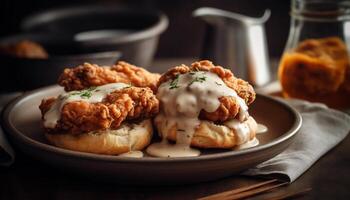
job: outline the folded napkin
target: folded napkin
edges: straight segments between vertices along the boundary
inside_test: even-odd
[[[4,133],[0,125],[0,166],[9,166],[13,163],[15,158],[15,154],[12,148],[8,142]],[[21,94],[16,92],[17,93],[5,94],[7,95],[1,94],[0,95],[0,112],[3,108],[8,102]]]
[[[251,176],[265,176],[278,178],[289,182],[293,182],[309,168],[321,157],[346,137],[350,130],[350,116],[346,113],[334,110],[329,108],[323,104],[306,102],[301,100],[283,100],[293,107],[301,114],[303,122],[300,130],[294,141],[285,151],[271,159],[258,165],[257,166],[246,171],[243,174]]]

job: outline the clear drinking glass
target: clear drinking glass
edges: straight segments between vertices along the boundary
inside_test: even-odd
[[[350,66],[349,57],[350,35],[350,1],[322,0],[292,0],[291,11],[291,22],[289,36],[283,55],[280,61],[278,75],[282,88],[284,97],[299,98],[318,102],[322,102],[335,107],[348,107],[350,104]]]

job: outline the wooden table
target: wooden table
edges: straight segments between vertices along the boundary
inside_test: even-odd
[[[81,199],[85,200],[96,199],[192,199],[228,190],[260,181],[258,178],[254,178],[239,176],[234,176],[215,181],[191,185],[169,186],[124,186],[111,183],[97,182],[92,180],[87,177],[80,177],[74,174],[71,174],[63,169],[59,170],[28,157],[23,154],[18,152],[15,164],[8,168],[0,168],[0,200],[15,199],[37,200],[44,199],[55,199],[59,200],[74,199]],[[256,197],[255,199],[265,199],[273,195],[287,191],[296,191],[308,187],[312,187],[312,191],[308,195],[300,197],[299,199],[350,199],[350,137],[348,137],[318,161],[303,175],[293,183],[274,192],[261,196]],[[177,60],[161,60],[152,65],[151,70],[161,72],[165,70],[166,66],[171,66],[178,63],[190,63],[189,59],[181,61]]]

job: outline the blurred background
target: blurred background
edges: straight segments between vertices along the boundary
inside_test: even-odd
[[[92,3],[107,4],[113,3],[116,6],[133,6],[142,9],[155,9],[163,12],[169,17],[169,25],[166,31],[161,35],[158,48],[155,58],[184,57],[198,57],[202,46],[205,23],[192,17],[191,12],[197,8],[205,6],[213,7],[235,12],[254,17],[260,17],[263,13],[265,9],[270,9],[272,13],[270,18],[267,22],[266,29],[270,57],[280,57],[283,52],[288,35],[290,19],[289,17],[290,1],[286,0],[281,1],[275,0],[217,0],[213,1],[195,0],[175,0],[171,1],[157,0],[64,0],[1,0],[0,7],[0,21],[1,25],[0,32],[0,36],[6,36],[20,32],[19,24],[26,16],[48,9],[55,9],[62,6],[83,5]]]
[[[155,72],[164,72],[168,67],[182,63],[188,64],[199,58],[209,59],[223,66],[230,67],[236,75],[249,81],[254,85],[262,85],[271,80],[269,72],[269,68],[277,66],[277,62],[283,53],[289,32],[290,20],[290,1],[264,0],[218,0],[214,1],[194,0],[190,1],[184,0],[165,1],[158,0],[11,0],[1,0],[0,7],[0,65],[5,66],[2,71],[4,75],[0,79],[0,92],[29,90],[56,83],[58,77],[64,68],[77,66],[85,62],[93,63],[103,66],[109,66],[115,64],[117,60],[124,60]],[[266,23],[261,23],[265,29],[261,33],[255,29],[243,30],[247,22],[237,22],[229,31],[225,29],[233,24],[229,18],[213,19],[215,26],[206,24],[203,19],[193,17],[193,11],[202,7],[212,7],[256,18],[262,17],[267,8],[272,12]],[[268,57],[272,58],[273,62],[269,62]],[[160,62],[167,58],[167,63]],[[266,44],[264,31],[266,33]],[[173,58],[173,62],[168,61]]]
[[[111,66],[122,60],[153,72],[162,73],[171,67],[181,64],[189,64],[199,59],[207,59],[218,65],[229,68],[236,76],[245,80],[258,89],[273,84],[275,92],[283,90],[283,96],[302,98],[312,101],[325,102],[330,105],[340,105],[339,100],[348,105],[350,94],[350,64],[349,60],[350,38],[350,0],[210,0],[174,0],[170,1],[160,0],[0,0],[0,65],[2,69],[2,77],[0,74],[0,93],[11,91],[25,91],[57,83],[57,79],[65,68],[78,66],[86,62],[104,66]],[[289,57],[284,56],[292,52],[296,53]],[[279,77],[280,86],[277,81],[277,68]],[[287,93],[286,88],[295,88]],[[328,100],[329,96],[336,100]],[[292,21],[290,14],[293,10]],[[289,67],[294,70],[291,74]]]

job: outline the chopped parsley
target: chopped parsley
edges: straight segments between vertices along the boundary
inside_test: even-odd
[[[207,80],[206,79],[207,77],[203,75],[199,76],[194,76],[194,75],[198,74],[195,72],[189,72],[189,74],[195,77],[191,80],[191,82],[186,86],[188,87],[192,85],[192,84],[196,82],[202,83]],[[179,78],[180,74],[177,74],[174,79],[170,82],[170,88],[168,89],[172,89],[179,88],[178,81],[179,83]],[[204,72],[203,74],[205,74]]]
[[[178,73],[175,77],[175,79],[170,82],[170,88],[168,89],[174,89],[180,87],[178,85],[179,79],[179,75]]]
[[[222,85],[222,84],[215,81],[216,84],[220,86]]]
[[[190,82],[188,86],[192,85],[193,83],[198,82],[202,83],[207,80],[205,79],[208,77],[203,76],[197,77],[199,76],[196,77]]]
[[[72,96],[79,95],[81,98],[88,99],[92,96],[92,92],[97,88],[95,87],[91,87],[89,88],[84,90],[71,93],[69,96]]]
[[[89,99],[92,95],[92,93],[90,92],[85,92],[80,95],[82,98]]]
[[[130,82],[127,87],[126,85],[124,88],[131,88],[132,86],[132,84]]]

